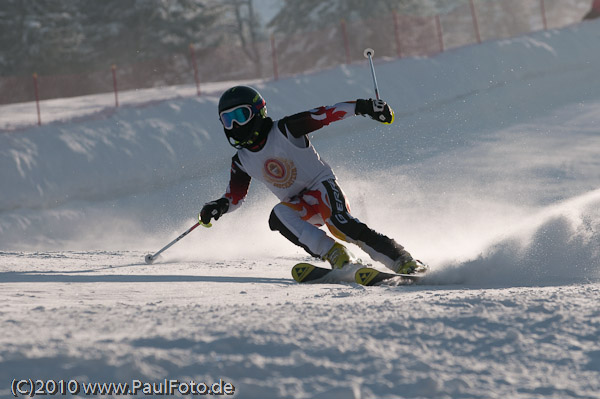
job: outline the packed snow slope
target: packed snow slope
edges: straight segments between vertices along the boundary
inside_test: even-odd
[[[80,382],[159,382],[166,378],[211,383],[221,379],[233,384],[238,398],[600,398],[600,78],[600,22],[588,22],[565,28],[455,49],[431,58],[376,61],[381,96],[396,110],[396,123],[387,126],[359,116],[326,127],[310,136],[315,146],[334,169],[357,217],[403,244],[415,256],[430,264],[432,270],[421,286],[360,287],[353,284],[296,285],[288,274],[293,263],[308,259],[302,251],[268,229],[267,218],[276,200],[261,184],[254,184],[243,208],[218,220],[211,229],[197,229],[152,265],[143,264],[143,255],[155,252],[193,224],[204,202],[220,197],[226,188],[233,149],[227,144],[217,119],[216,106],[220,93],[158,101],[146,92],[148,103],[85,113],[106,99],[95,97],[54,101],[54,123],[0,133],[0,298],[5,305],[0,313],[0,396],[8,397],[12,379],[75,379]],[[308,75],[255,84],[267,101],[270,116],[277,118],[317,106],[374,96],[367,62]]]

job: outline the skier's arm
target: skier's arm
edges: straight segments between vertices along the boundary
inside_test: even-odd
[[[231,212],[237,209],[243,202],[248,192],[251,181],[251,177],[244,170],[237,153],[232,159],[232,164],[231,168],[229,185],[223,197],[228,200],[228,208],[227,212]]]
[[[281,119],[278,123],[278,127],[284,134],[299,138],[330,124],[332,122],[342,120],[355,115],[355,101],[338,103],[332,106],[322,106],[311,110],[298,113]]]
[[[247,194],[251,178],[243,169],[237,153],[232,159],[232,163],[229,184],[225,194],[220,198],[214,201],[209,202],[204,205],[200,213],[200,219],[204,224],[208,224],[211,219],[218,220],[224,213],[231,212],[237,209],[242,203]]]
[[[390,106],[382,100],[365,99],[358,99],[360,100],[338,103],[332,106],[324,106],[289,116],[282,119],[278,122],[278,127],[284,134],[299,138],[330,124],[330,123],[348,118],[355,115],[367,115],[376,120],[383,123],[392,123],[394,118],[394,113]]]

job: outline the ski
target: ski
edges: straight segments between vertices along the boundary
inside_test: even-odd
[[[366,286],[371,286],[379,284],[384,281],[394,278],[399,278],[405,282],[413,282],[419,279],[422,275],[414,274],[399,274],[388,272],[383,272],[373,268],[368,267],[364,267],[359,269],[355,272],[355,282],[361,285]]]
[[[292,267],[291,273],[294,280],[299,283],[355,283],[355,271],[365,265],[357,263],[347,263],[342,269],[337,268],[333,269],[329,268],[316,266],[309,263],[299,263]]]
[[[292,275],[293,279],[299,283],[306,283],[315,281],[323,278],[333,271],[333,269],[316,266],[308,263],[297,263],[292,269]]]
[[[299,283],[340,283],[345,282],[356,283],[365,286],[377,285],[387,280],[395,278],[399,278],[403,284],[413,283],[419,280],[427,271],[427,267],[423,266],[417,269],[417,272],[413,274],[399,274],[391,272],[383,272],[371,267],[367,267],[362,264],[352,263],[345,266],[341,269],[334,269],[317,266],[305,262],[296,264],[292,269],[291,273],[294,280]]]
[[[372,286],[397,277],[403,284],[408,284],[416,282],[423,277],[428,268],[424,265],[422,263],[415,274],[401,274],[390,272],[383,272],[370,267],[360,267],[355,273],[355,282],[364,286]]]

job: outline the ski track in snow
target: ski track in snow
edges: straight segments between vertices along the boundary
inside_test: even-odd
[[[197,229],[151,265],[144,264],[144,254],[158,250],[194,223],[193,216],[205,202],[221,195],[226,186],[231,149],[226,145],[214,114],[217,97],[179,98],[0,134],[0,178],[4,189],[0,205],[0,397],[11,397],[10,382],[16,379],[75,379],[81,382],[162,382],[165,378],[210,383],[224,380],[235,385],[237,398],[373,399],[424,398],[600,398],[600,156],[600,81],[596,78],[600,57],[598,21],[567,28],[452,50],[430,59],[409,59],[375,63],[383,97],[396,108],[397,122],[385,127],[360,117],[331,126],[313,135],[316,148],[335,170],[351,202],[353,213],[376,229],[392,236],[432,267],[428,275],[419,285],[364,287],[349,283],[297,285],[289,273],[296,262],[310,261],[302,251],[268,229],[266,219],[276,200],[255,183],[243,208],[219,220],[211,229]],[[373,95],[368,66],[352,65],[307,76],[257,83],[275,117],[329,103]],[[67,118],[80,104],[73,98],[57,102]],[[10,120],[16,126],[26,119],[17,107],[1,108],[16,114]],[[86,97],[84,106],[102,110],[102,100]]]

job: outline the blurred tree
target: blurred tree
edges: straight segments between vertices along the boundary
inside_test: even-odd
[[[282,70],[295,71],[299,68],[306,70],[328,67],[346,62],[346,48],[351,61],[363,59],[363,48],[372,47],[378,56],[395,56],[398,52],[394,28],[393,12],[418,16],[425,15],[435,15],[442,3],[450,10],[449,2],[456,6],[469,1],[466,0],[291,0],[286,0],[283,6],[267,25],[279,36],[287,36],[286,40],[281,41],[278,48]],[[310,65],[307,61],[306,53],[310,53]],[[404,35],[401,39],[408,41],[412,39]]]
[[[229,37],[231,42],[240,46],[244,54],[247,58],[254,66],[256,76],[262,77],[262,60],[258,45],[259,41],[267,39],[259,14],[255,11],[253,0],[226,0],[225,3],[229,8],[230,13],[232,16],[231,21],[228,25],[230,33],[233,35]]]
[[[186,52],[190,43],[207,46],[213,44],[217,39],[212,33],[212,27],[219,22],[223,7],[218,1],[195,0],[112,0],[108,1],[89,2],[86,23],[95,26],[89,38],[94,48],[98,49],[97,54],[105,58],[109,55],[116,62],[131,60],[140,60],[159,57],[176,52]]]
[[[63,1],[48,2],[31,0],[4,0],[0,13],[0,71],[3,76],[26,72],[30,73],[36,70],[35,66],[45,65],[66,64],[78,58],[73,55],[84,40],[85,34],[81,22],[83,18],[77,9],[63,7]]]
[[[295,33],[308,30],[322,29],[324,25],[338,24],[341,19],[351,21],[374,17],[383,17],[388,15],[393,11],[403,14],[430,16],[442,12],[449,12],[460,5],[467,4],[469,0],[371,0],[367,1],[361,0],[285,0],[284,4],[277,15],[269,22],[268,26],[281,33]]]
[[[126,64],[146,59],[159,57],[175,52],[186,52],[190,43],[209,45],[218,40],[212,28],[221,20],[224,8],[223,4],[216,0],[110,0],[96,1],[74,0],[2,0],[2,8],[0,12],[0,74],[4,76],[36,71],[48,74],[62,73],[93,69],[104,68],[113,63]]]

